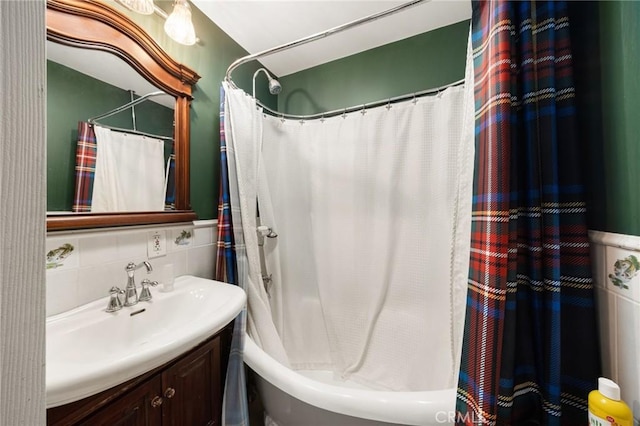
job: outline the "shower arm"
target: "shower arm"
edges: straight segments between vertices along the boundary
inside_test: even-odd
[[[253,74],[252,83],[253,83],[252,88],[252,94],[253,98],[256,98],[255,92],[256,90],[256,78],[261,71],[264,72],[268,79],[271,80],[272,77],[270,75],[266,70],[265,68],[260,68]]]
[[[233,87],[237,88],[231,77],[232,72],[239,66],[243,64],[262,57],[277,53],[311,42],[322,39],[326,37],[358,26],[396,13],[419,4],[431,1],[432,0],[412,0],[387,10],[369,15],[364,17],[303,38],[252,54],[243,57],[238,59],[231,64],[226,71],[225,80]]]
[[[277,94],[281,91],[281,86],[279,82],[273,77],[269,73],[265,68],[259,68],[253,75],[252,97],[256,100],[256,78],[260,72],[263,72],[266,76],[268,80],[269,84],[269,92],[272,94]]]

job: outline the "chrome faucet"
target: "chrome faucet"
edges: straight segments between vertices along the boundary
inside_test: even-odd
[[[148,274],[153,270],[151,265],[148,261],[144,261],[137,265],[135,263],[131,262],[126,265],[125,270],[128,276],[127,284],[125,290],[125,297],[124,306],[132,306],[138,303],[138,296],[134,276],[135,271],[145,265]]]
[[[106,312],[111,313],[115,312],[122,309],[122,303],[120,299],[120,294],[124,294],[125,292],[117,287],[113,286],[109,291],[110,297],[106,311]]]

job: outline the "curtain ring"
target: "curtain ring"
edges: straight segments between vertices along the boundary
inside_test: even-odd
[[[390,110],[392,107],[391,103],[391,99],[389,99],[387,104],[385,108],[388,110]]]
[[[346,113],[347,115],[346,111],[346,107],[343,111],[342,116],[343,119],[347,118],[346,117]]]
[[[320,122],[323,123],[324,123],[325,120],[324,113],[321,115]]]
[[[302,120],[299,120],[299,122],[302,126],[305,122],[304,119],[300,119]]]
[[[282,123],[285,123],[286,119],[285,121],[284,114],[281,114],[280,119]]]
[[[416,105],[418,101],[415,93],[414,92],[413,97],[412,103],[415,105]]]
[[[362,106],[362,110],[360,112],[363,116],[367,113],[366,109],[366,105],[364,103]]]

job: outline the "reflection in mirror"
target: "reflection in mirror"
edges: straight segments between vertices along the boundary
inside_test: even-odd
[[[110,53],[80,49],[48,42],[47,51],[47,104],[48,212],[160,211],[175,208],[173,193],[173,175],[171,171],[173,163],[173,122],[175,99],[149,83],[126,63]],[[95,157],[96,146],[102,143],[104,156]],[[140,103],[119,110],[121,106],[131,105],[132,101]],[[92,123],[104,128],[98,133]],[[96,138],[96,133],[106,139]],[[104,116],[114,110],[118,112]],[[115,163],[116,169],[110,169]]]
[[[195,72],[171,59],[147,33],[120,12],[97,0],[47,0],[47,31],[49,60],[47,64],[49,77],[47,100],[49,112],[48,123],[48,205],[47,230],[56,230],[189,221],[196,218],[189,204],[189,111],[192,88],[199,78]],[[151,157],[155,158],[154,175],[156,192],[161,187],[161,203],[157,207],[116,205],[115,209],[101,209],[101,213],[95,213],[96,198],[87,206],[77,202],[75,169],[78,139],[85,140],[86,126],[77,123],[89,122],[92,117],[103,127],[126,129],[128,134],[145,133],[147,139],[159,139],[153,145],[154,156],[147,153],[140,158],[126,153],[124,158],[133,159],[131,169],[142,169],[141,164]],[[160,90],[167,94],[146,99],[133,107],[103,118],[94,118],[146,95]],[[87,127],[94,133],[100,133],[99,139],[115,134],[120,137],[121,131],[104,131],[95,124]],[[130,174],[121,186],[137,188],[140,178]],[[100,170],[112,170],[111,178],[126,174],[121,168],[99,166]],[[102,178],[102,187],[113,188],[112,180]],[[95,194],[88,184],[82,189],[88,194]],[[121,142],[118,146],[131,147],[141,145]],[[115,69],[107,68],[106,63],[117,63]],[[117,62],[94,55],[107,55]],[[110,162],[121,165],[122,161],[116,158]],[[171,151],[175,151],[173,167],[171,163]],[[88,70],[86,64],[99,66]],[[170,210],[165,209],[165,202],[170,205]],[[73,209],[82,213],[70,213]]]

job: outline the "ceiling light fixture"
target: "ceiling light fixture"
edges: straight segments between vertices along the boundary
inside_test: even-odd
[[[197,40],[194,26],[191,19],[191,9],[187,1],[188,0],[176,0],[174,3],[174,7],[172,13],[167,17],[164,25],[164,29],[168,36],[178,43],[185,45],[191,45],[195,44]]]
[[[164,30],[169,37],[178,43],[190,46],[198,42],[192,21],[191,8],[187,0],[175,0],[172,13],[168,14],[156,5],[153,0],[115,0],[130,10],[142,14],[148,15],[154,12],[166,20],[164,26]]]
[[[135,12],[146,15],[154,14],[154,4],[153,0],[115,0],[119,3],[128,9]]]

